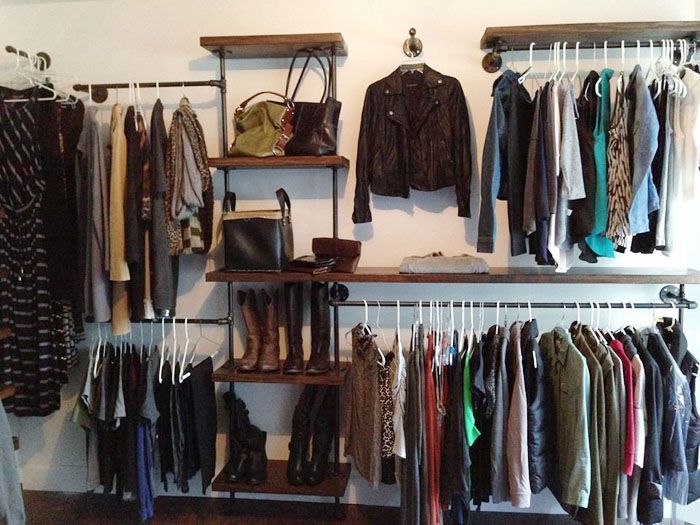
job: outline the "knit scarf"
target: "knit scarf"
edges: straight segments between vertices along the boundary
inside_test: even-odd
[[[209,199],[207,193],[211,192],[211,175],[208,168],[208,158],[203,131],[198,119],[187,98],[182,97],[178,109],[174,112],[170,128],[168,145],[166,153],[166,174],[168,189],[166,196],[167,226],[170,254],[206,253],[209,249],[212,227],[212,213],[206,207],[213,207],[213,199]]]

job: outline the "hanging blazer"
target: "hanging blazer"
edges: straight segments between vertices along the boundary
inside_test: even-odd
[[[424,65],[422,74],[416,73],[402,75],[400,67],[387,77],[368,86],[364,102],[358,148],[353,223],[371,222],[372,218],[369,206],[369,192],[379,195],[408,198],[411,189],[422,191],[432,191],[455,185],[459,217],[470,217],[469,206],[473,156],[469,113],[464,94],[458,80],[441,74]],[[407,91],[408,82],[417,82]]]

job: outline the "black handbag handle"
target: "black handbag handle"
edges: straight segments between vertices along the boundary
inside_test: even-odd
[[[295,62],[300,53],[306,53],[307,56],[296,84],[291,96],[291,100],[294,101],[299,88],[310,61],[313,56],[320,65],[323,73],[324,83],[324,87],[322,96],[320,102],[323,103],[326,98],[329,84],[329,78],[322,60],[318,56],[315,49],[311,48],[306,48],[297,51],[294,55],[289,68],[285,91],[285,97],[288,95],[293,69]]]
[[[236,194],[233,192],[226,192],[223,200],[222,207],[224,213],[231,212],[235,211],[236,205]]]
[[[279,188],[276,192],[277,199],[280,205],[280,209],[284,217],[285,211],[285,204],[289,213],[291,213],[291,204],[290,199],[287,193],[283,188]]]
[[[285,207],[290,214],[291,212],[291,201],[286,191],[282,187],[275,192],[279,203],[281,212],[284,216],[285,211]],[[223,212],[233,212],[236,208],[236,194],[233,192],[226,192],[222,204]]]

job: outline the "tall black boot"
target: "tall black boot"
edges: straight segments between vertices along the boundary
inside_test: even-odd
[[[327,471],[330,451],[332,446],[335,429],[335,402],[338,389],[330,386],[326,391],[322,404],[313,424],[312,433],[312,456],[305,473],[305,480],[308,485],[317,485],[325,480]]]
[[[283,368],[284,374],[299,374],[304,372],[304,361],[302,336],[303,314],[303,283],[285,283],[284,287],[285,309],[287,340],[287,356]]]
[[[300,485],[304,483],[304,474],[307,457],[310,436],[309,431],[311,404],[317,388],[313,385],[307,385],[302,392],[294,411],[292,423],[292,431],[289,446],[289,457],[287,465],[287,479],[291,485]]]
[[[266,433],[255,426],[251,425],[249,429],[250,463],[247,480],[248,484],[255,485],[263,483],[267,478],[267,459],[265,447],[266,447]]]
[[[226,405],[230,412],[230,416],[232,419],[231,428],[229,433],[230,447],[230,458],[228,470],[228,480],[231,482],[237,482],[245,480],[248,474],[250,467],[250,448],[248,443],[250,423],[247,409],[243,400],[233,397],[233,403],[231,403],[231,397],[229,392],[225,392],[224,397]]]
[[[330,368],[330,316],[329,293],[328,283],[313,282],[311,286],[310,306],[311,310],[311,355],[306,370],[306,374],[320,374],[328,372]]]

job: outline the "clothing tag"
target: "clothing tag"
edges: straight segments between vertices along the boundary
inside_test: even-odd
[[[534,368],[537,369],[538,367],[538,365],[535,352],[534,353],[534,349],[533,348],[532,353]]]
[[[569,216],[571,216],[573,212],[573,210],[571,209],[567,209],[566,211],[566,215]]]

